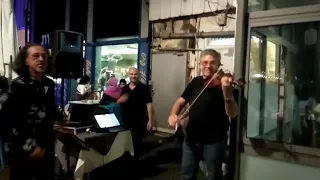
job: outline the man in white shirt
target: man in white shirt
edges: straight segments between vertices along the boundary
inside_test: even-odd
[[[91,92],[91,90],[90,77],[86,75],[84,75],[80,80],[76,89],[77,91],[77,98],[78,100],[82,100],[87,99]]]

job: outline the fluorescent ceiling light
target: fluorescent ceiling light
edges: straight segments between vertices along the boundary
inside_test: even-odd
[[[260,78],[265,77],[261,74],[255,74],[251,76],[254,78]]]
[[[216,46],[214,47],[221,46],[234,46],[235,44],[235,39],[233,38],[209,38],[208,41],[208,46]]]
[[[132,45],[128,45],[127,48],[132,49],[138,49],[138,44],[130,44]]]
[[[255,43],[259,43],[260,41],[260,39],[255,36],[251,36],[251,38],[254,42],[255,40]]]
[[[138,52],[137,50],[131,49],[125,49],[113,50],[105,49],[107,50],[102,50],[101,55],[104,56],[110,54],[122,55],[127,54],[137,54]]]
[[[125,44],[121,45],[117,45],[103,46],[101,48],[101,55],[104,56],[110,54],[123,54],[121,55],[128,54],[138,54],[138,44]]]

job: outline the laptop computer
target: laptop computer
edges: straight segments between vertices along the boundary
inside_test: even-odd
[[[70,122],[68,122],[74,126],[89,126],[94,124],[94,120],[93,119],[95,110],[95,106],[94,105],[82,104],[72,104],[72,106],[70,116]]]
[[[115,115],[116,114],[110,113],[108,114],[102,114],[94,115],[95,120],[97,123],[98,127],[97,131],[100,132],[118,132],[126,130],[126,129],[122,127],[119,121]]]

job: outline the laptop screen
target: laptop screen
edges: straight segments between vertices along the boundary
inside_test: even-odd
[[[112,114],[104,114],[96,115],[94,116],[96,121],[97,121],[99,127],[102,128],[108,128],[113,127],[120,126],[120,123],[116,117],[115,114],[111,113]]]
[[[93,124],[94,123],[93,120],[94,115],[95,107],[94,105],[78,104],[73,104],[71,109],[70,120],[70,121],[75,122],[77,122],[84,126],[89,126]]]

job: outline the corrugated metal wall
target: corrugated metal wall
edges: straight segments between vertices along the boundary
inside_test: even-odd
[[[218,10],[222,10],[226,9],[227,4],[231,5],[232,6],[236,6],[236,0],[150,0],[149,20],[152,21],[177,17],[184,16],[195,15],[200,14],[217,11]]]

